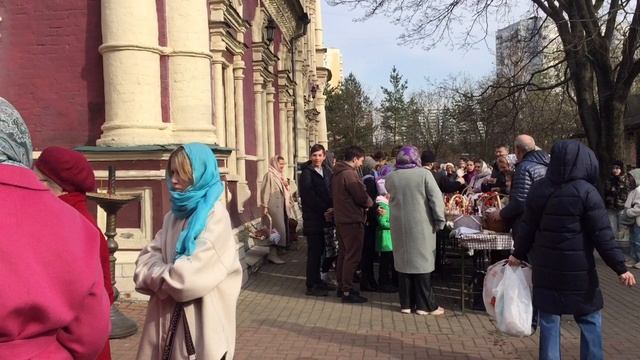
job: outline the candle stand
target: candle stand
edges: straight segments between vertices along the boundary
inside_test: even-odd
[[[116,216],[118,211],[124,206],[130,202],[138,198],[138,196],[120,195],[115,194],[115,169],[109,167],[109,188],[107,193],[87,193],[87,197],[97,203],[97,205],[105,211],[107,216],[105,236],[106,236],[110,257],[110,266],[111,278],[115,299],[117,300],[119,296],[119,292],[115,285],[115,268],[116,258],[114,255],[118,248],[118,244],[115,240],[116,232]],[[110,336],[111,339],[124,338],[132,335],[137,332],[137,324],[132,320],[123,315],[114,303],[110,309],[110,316],[112,328]]]

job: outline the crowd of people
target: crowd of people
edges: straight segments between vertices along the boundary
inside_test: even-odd
[[[496,146],[493,167],[479,159],[460,158],[457,165],[439,162],[429,149],[420,153],[413,145],[398,148],[390,162],[381,151],[369,157],[357,145],[344,149],[336,164],[326,161],[327,151],[319,144],[311,148],[309,162],[302,167],[299,190],[302,208],[303,230],[308,242],[306,296],[327,296],[333,289],[344,303],[363,303],[368,301],[361,292],[371,291],[398,292],[401,313],[438,316],[446,312],[438,305],[431,282],[436,260],[436,234],[445,227],[444,194],[462,192],[496,192],[510,196],[505,208],[486,215],[507,224],[514,239],[514,250],[501,255],[512,266],[520,266],[526,259],[533,267],[533,302],[541,332],[540,359],[560,359],[560,318],[562,314],[573,315],[581,330],[581,353],[583,358],[602,358],[601,313],[603,302],[596,271],[595,250],[626,286],[636,286],[635,277],[627,268],[640,268],[640,191],[632,176],[624,173],[620,162],[614,161],[610,178],[606,182],[603,199],[598,190],[599,162],[588,147],[577,141],[558,141],[549,154],[537,147],[532,136],[520,135],[514,140],[514,153],[510,154],[508,145]],[[631,226],[631,250],[627,261],[617,242],[624,226]],[[338,256],[327,256],[334,243],[333,236],[337,236]],[[336,283],[325,274],[335,263]],[[374,274],[374,258],[379,258],[378,274]],[[359,287],[354,286],[354,278],[359,278]]]

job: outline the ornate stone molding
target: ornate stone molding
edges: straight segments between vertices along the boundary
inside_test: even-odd
[[[287,39],[291,39],[295,35],[298,23],[301,16],[304,12],[302,5],[299,0],[263,0],[262,3],[269,13],[273,18]]]
[[[228,0],[209,0],[209,25],[212,51],[220,52],[227,50],[233,55],[242,55],[247,48],[244,42],[244,33],[249,27],[249,23],[243,19],[239,11],[242,9],[242,4],[237,1],[232,2]]]

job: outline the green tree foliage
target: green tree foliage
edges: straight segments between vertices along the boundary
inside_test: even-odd
[[[395,65],[391,71],[389,78],[390,84],[390,88],[381,87],[384,97],[381,102],[379,109],[381,117],[380,126],[383,133],[382,139],[383,143],[383,147],[392,147],[397,145],[401,145],[406,142],[407,128],[408,120],[411,112],[405,98],[405,93],[407,89],[407,82],[398,71]]]
[[[358,145],[367,150],[373,150],[373,137],[375,129],[373,118],[373,114],[374,106],[372,101],[363,89],[361,84],[351,72],[337,88],[329,88],[325,89],[326,101],[326,111],[329,146],[330,149],[339,149],[351,145]]]

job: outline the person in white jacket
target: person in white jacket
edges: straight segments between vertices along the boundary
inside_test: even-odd
[[[632,267],[640,270],[640,185],[630,192],[625,203],[624,215],[635,219],[635,221],[631,227],[630,242],[630,252],[631,260],[626,263],[627,267]]]

